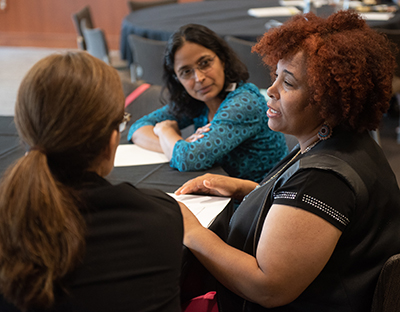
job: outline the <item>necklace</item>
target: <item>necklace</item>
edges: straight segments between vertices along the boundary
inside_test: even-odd
[[[304,154],[308,152],[309,151],[320,142],[319,138],[318,140],[306,147],[306,149],[302,152],[300,153],[303,154]]]
[[[301,153],[301,148],[285,165],[272,176],[265,182],[261,185],[256,186],[258,187],[264,185],[268,183],[276,177],[285,169],[296,159],[299,154],[303,154],[302,155],[308,152],[320,142],[320,140],[318,140],[306,147],[306,149],[302,152]]]
[[[284,169],[288,167],[288,165],[292,163],[293,160],[297,158],[297,157],[301,152],[301,150],[299,150],[283,167],[272,176],[265,182],[257,186],[256,188],[264,185],[268,183],[281,173]]]

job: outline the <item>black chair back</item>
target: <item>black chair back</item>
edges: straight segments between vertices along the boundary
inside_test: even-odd
[[[131,65],[131,73],[132,81],[141,80],[151,84],[162,85],[163,83],[162,79],[163,73],[163,63],[164,53],[167,41],[161,41],[145,38],[131,33],[128,37],[128,41],[133,57],[133,62]]]
[[[232,48],[236,53],[241,61],[246,65],[250,76],[248,81],[254,83],[258,88],[266,89],[270,87],[272,83],[270,72],[266,65],[263,64],[261,56],[256,53],[252,53],[251,48],[257,43],[230,36],[226,36],[225,39]]]
[[[81,22],[84,18],[86,21],[86,27],[91,29],[94,28],[90,8],[89,6],[85,6],[85,7],[76,13],[73,13],[71,17],[72,17],[73,22],[77,33],[77,42],[78,48],[82,50],[86,50],[86,44],[81,26]]]
[[[389,258],[384,265],[381,271],[375,291],[373,299],[372,307],[371,312],[387,312],[400,311],[400,253]]]

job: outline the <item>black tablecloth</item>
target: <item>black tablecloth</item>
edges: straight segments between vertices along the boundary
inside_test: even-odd
[[[170,167],[168,163],[163,164],[147,165],[124,167],[115,167],[107,178],[110,182],[115,183],[127,181],[138,187],[151,188],[155,188],[163,190],[165,192],[173,192],[187,181],[205,173],[213,173],[227,175],[223,169],[218,166],[204,171],[190,172],[180,172],[177,170]]]
[[[157,188],[167,192],[173,192],[185,182],[195,177],[208,172],[226,175],[225,171],[221,167],[217,166],[206,171],[188,172],[181,172],[170,167],[168,163],[163,164],[147,165],[138,166],[120,167],[114,168],[112,172],[106,177],[111,183],[117,183],[127,181],[138,187]],[[4,175],[5,170],[15,161],[20,157],[24,156],[26,149],[19,139],[12,116],[0,116],[0,177]]]
[[[132,33],[136,34],[140,36],[157,40],[168,40],[171,34],[181,26],[190,23],[194,23],[201,24],[208,27],[221,36],[232,35],[243,39],[255,41],[260,36],[266,32],[265,23],[272,19],[282,22],[286,21],[289,17],[272,17],[258,18],[248,15],[247,11],[251,8],[270,7],[279,6],[279,0],[244,0],[242,1],[208,1],[179,3],[153,7],[135,11],[126,16],[122,23],[120,43],[121,57],[132,63],[132,57],[127,40],[128,35]],[[367,21],[371,27],[389,27],[393,24],[400,23],[400,12],[395,17],[388,21]],[[333,11],[328,7],[323,7],[317,10],[317,14],[323,16],[329,15]]]

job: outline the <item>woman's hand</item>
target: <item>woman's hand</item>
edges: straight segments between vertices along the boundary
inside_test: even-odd
[[[177,121],[173,120],[165,120],[156,124],[153,129],[155,136],[156,134],[159,138],[163,131],[168,131],[172,130],[174,131],[180,136],[181,134]]]
[[[241,200],[246,195],[255,188],[258,184],[255,182],[248,180],[244,180],[236,178],[221,175],[211,174],[205,174],[194,179],[190,180],[180,187],[175,193],[177,195],[193,193],[201,194],[205,194],[219,196],[230,197]]]
[[[197,129],[196,132],[187,138],[186,139],[185,141],[190,142],[195,142],[195,141],[204,137],[204,133],[205,133],[211,130],[210,129],[211,123],[208,123],[208,124],[204,126]]]

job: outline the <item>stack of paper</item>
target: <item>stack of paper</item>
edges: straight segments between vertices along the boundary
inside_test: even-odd
[[[225,208],[231,199],[230,198],[202,195],[176,195],[172,193],[168,193],[168,195],[185,204],[193,213],[204,227],[208,227],[219,213]]]
[[[168,162],[167,158],[164,154],[151,151],[142,148],[134,144],[122,144],[118,146],[116,153],[114,164],[115,167],[131,166],[164,163]]]

